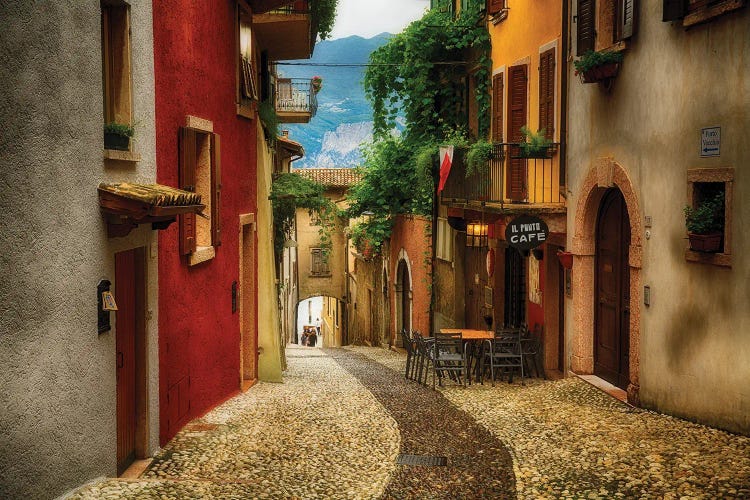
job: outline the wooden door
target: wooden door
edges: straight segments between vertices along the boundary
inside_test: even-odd
[[[244,224],[242,228],[241,236],[240,275],[240,299],[241,369],[240,385],[242,390],[247,390],[257,380],[258,350],[256,308],[256,294],[255,253],[253,224]]]
[[[400,306],[401,310],[401,327],[409,332],[411,328],[410,279],[409,278],[408,268],[403,260],[399,262],[398,271],[398,277],[401,284],[401,302]]]
[[[518,250],[508,247],[505,252],[505,291],[504,314],[504,325],[509,326],[519,326],[526,321],[526,258],[522,256]]]
[[[135,250],[117,253],[115,257],[115,298],[118,308],[116,315],[116,376],[117,450],[117,470],[118,476],[123,473],[135,458],[136,436],[136,377],[135,360],[136,308]]]
[[[465,294],[465,318],[464,322],[466,327],[472,329],[486,329],[486,324],[483,319],[482,308],[484,304],[484,285],[486,273],[486,249],[481,248],[467,247],[465,254],[465,273],[466,279]]]
[[[630,285],[628,261],[628,252],[630,241],[630,225],[625,201],[620,191],[612,188],[605,195],[601,205],[596,228],[595,296],[595,339],[594,368],[595,374],[621,388],[626,389],[629,381],[629,289]]]
[[[520,129],[527,124],[527,95],[528,65],[523,65],[509,67],[508,90],[508,104],[509,108],[507,124],[508,128],[506,136],[511,143],[518,143],[523,141],[524,137]],[[519,158],[520,150],[516,145],[509,148],[510,157],[506,162],[506,196],[512,201],[524,201],[527,196],[527,160]]]

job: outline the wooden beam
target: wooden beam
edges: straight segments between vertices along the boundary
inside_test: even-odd
[[[280,8],[292,3],[290,0],[250,0],[251,5],[253,14],[262,14],[272,10]]]

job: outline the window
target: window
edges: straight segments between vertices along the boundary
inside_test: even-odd
[[[504,110],[503,105],[504,79],[504,75],[502,72],[493,76],[492,85],[492,140],[495,142],[503,142],[503,116]]]
[[[437,9],[441,12],[454,13],[454,0],[430,0],[430,9],[433,10]]]
[[[723,217],[724,225],[722,245],[718,253],[706,253],[693,251],[688,248],[685,256],[687,261],[706,263],[720,266],[731,267],[732,263],[731,255],[732,225],[732,207],[734,172],[734,168],[707,168],[705,169],[691,169],[687,171],[688,187],[688,196],[687,205],[695,207],[702,202],[714,198],[718,195],[723,193],[724,203],[724,210]]]
[[[635,32],[635,25],[637,5],[637,0],[602,0],[598,3],[594,0],[578,0],[576,20],[577,24],[577,49],[576,53],[579,57],[590,50],[600,51],[611,48],[618,43],[630,38]]]
[[[237,113],[243,116],[253,118],[251,104],[258,99],[258,93],[253,39],[252,26],[252,14],[245,9],[242,5],[237,4],[237,47],[238,45],[237,72]]]
[[[554,141],[555,108],[555,88],[556,84],[555,73],[555,47],[541,53],[539,63],[539,129],[544,129],[546,137],[550,140]]]
[[[215,248],[221,244],[220,209],[221,184],[220,179],[220,145],[219,136],[212,132],[213,123],[188,116],[188,123],[196,126],[181,127],[179,131],[179,180],[180,188],[201,194],[201,201],[206,207],[201,217],[196,214],[185,214],[180,216],[180,254],[189,256],[189,265],[194,265],[209,259],[215,255]]]
[[[663,21],[668,21],[683,20],[683,26],[689,26],[710,20],[723,14],[744,7],[746,0],[663,0]]]
[[[508,13],[507,0],[489,0],[488,5],[488,14],[492,17],[491,21],[495,24],[507,18]]]
[[[132,125],[132,117],[130,39],[130,13],[128,4],[108,2],[101,5],[102,56],[104,103],[104,117],[105,123],[115,122],[122,124]]]
[[[326,259],[322,248],[310,248],[311,256],[311,276],[329,276],[331,274],[327,259]]]
[[[446,218],[439,217],[437,227],[436,258],[449,262],[453,262],[453,231]]]

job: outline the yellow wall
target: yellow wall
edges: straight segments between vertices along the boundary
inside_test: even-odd
[[[258,376],[261,381],[282,382],[282,362],[285,345],[281,340],[279,313],[278,308],[273,243],[273,216],[271,204],[268,198],[271,189],[273,166],[273,159],[264,139],[263,130],[258,126],[257,148],[258,154],[257,169],[257,182],[258,204],[257,213],[258,261],[258,345],[261,351],[258,360]]]

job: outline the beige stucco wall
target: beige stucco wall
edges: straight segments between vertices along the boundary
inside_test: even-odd
[[[114,252],[146,246],[147,268],[148,431],[148,454],[158,447],[158,378],[156,233],[147,224],[124,238],[109,239],[98,205],[97,184],[108,181],[155,182],[153,53],[151,3],[138,2],[131,9],[132,70],[134,118],[138,125],[135,146],[142,159],[137,164],[103,160],[103,116],[100,2],[55,3],[5,2],[0,7],[0,43],[4,56],[0,71],[0,118],[4,127],[0,143],[0,241],[4,250],[0,263],[0,365],[3,373],[0,394],[0,498],[51,498],[99,475],[116,476],[115,314],[111,315],[113,331],[97,334],[97,282],[105,277],[114,283]]]
[[[736,431],[750,433],[750,336],[750,258],[744,251],[750,243],[746,230],[750,219],[750,186],[747,181],[750,153],[750,14],[749,8],[685,30],[678,24],[661,22],[661,2],[640,2],[638,31],[625,52],[624,63],[609,93],[596,84],[580,84],[569,65],[569,102],[568,245],[572,248],[578,207],[584,180],[597,158],[610,157],[621,166],[633,188],[641,219],[631,221],[636,234],[643,235],[640,285],[631,298],[640,305],[640,400],[644,406]],[[732,268],[686,262],[686,233],[682,208],[687,204],[687,169],[731,166],[735,171],[732,216]],[[721,157],[701,159],[699,155],[701,127],[721,126]],[[566,299],[566,327],[570,347],[581,330],[571,299]],[[643,285],[651,286],[651,306],[643,305]],[[653,217],[653,228],[644,228],[644,216]],[[588,303],[580,307],[593,307],[593,296]]]
[[[285,343],[281,337],[280,318],[276,280],[276,267],[274,261],[273,236],[273,214],[271,204],[268,198],[271,189],[273,168],[273,160],[269,149],[266,144],[262,127],[258,127],[257,146],[258,155],[257,162],[258,171],[257,176],[258,210],[257,208],[258,246],[257,272],[258,280],[258,344],[260,353],[258,359],[258,376],[261,381],[281,382]]]

